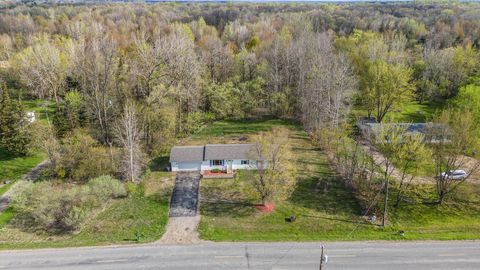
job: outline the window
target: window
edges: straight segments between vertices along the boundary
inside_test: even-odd
[[[250,161],[248,160],[241,160],[241,165],[246,165],[250,164]]]
[[[216,166],[223,166],[224,162],[224,160],[212,160],[211,163],[211,165]]]

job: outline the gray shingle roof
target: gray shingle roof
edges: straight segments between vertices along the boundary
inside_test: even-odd
[[[171,149],[170,158],[170,162],[199,162],[203,161],[204,153],[204,146],[175,146]]]
[[[213,160],[234,159],[249,159],[250,154],[253,144],[207,144],[205,147],[205,151],[204,160]]]
[[[204,160],[214,160],[237,159],[249,159],[250,154],[253,144],[208,144],[204,146],[174,146],[171,150],[170,158],[170,162],[200,162]]]

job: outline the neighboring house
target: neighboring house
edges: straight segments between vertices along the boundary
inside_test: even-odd
[[[171,149],[170,159],[172,171],[201,171],[201,172],[214,170],[216,169],[225,171],[229,173],[239,169],[255,169],[255,160],[251,160],[254,144],[208,144],[203,146],[176,146]]]
[[[399,127],[405,130],[405,134],[420,134],[424,136],[424,140],[429,143],[437,143],[443,140],[444,142],[449,140],[449,130],[445,125],[436,123],[380,123],[364,122],[357,125],[361,132],[363,137],[370,140],[376,140],[379,134],[383,131],[388,130],[389,127]]]

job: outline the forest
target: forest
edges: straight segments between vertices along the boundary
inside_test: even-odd
[[[457,155],[475,155],[480,117],[480,53],[480,3],[407,3],[309,4],[305,3],[273,4],[238,3],[216,4],[173,3],[147,4],[136,3],[85,5],[14,4],[0,8],[0,74],[2,98],[0,106],[0,147],[6,155],[21,157],[43,152],[49,162],[49,176],[79,184],[106,174],[130,182],[138,182],[151,160],[168,153],[172,145],[218,120],[277,118],[298,121],[317,143],[337,156],[338,168],[346,179],[363,173],[349,170],[351,163],[359,164],[354,140],[356,123],[365,119],[378,123],[435,121],[451,125],[453,130],[465,131],[455,139],[457,152],[450,146],[427,147],[438,174],[460,165]],[[402,165],[403,158],[397,152],[412,153],[412,149],[402,149],[380,143],[378,147],[392,163],[411,173],[414,160]],[[44,119],[31,123],[23,116],[33,107]],[[439,202],[457,187],[438,187]],[[412,108],[412,118],[399,117],[406,108]],[[344,143],[333,146],[332,141]]]

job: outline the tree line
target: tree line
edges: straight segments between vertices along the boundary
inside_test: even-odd
[[[365,110],[365,115],[381,122],[405,102],[415,100],[421,102],[440,101],[456,96],[460,88],[478,73],[479,20],[480,5],[471,3],[451,4],[350,4],[346,5],[310,4],[182,4],[123,4],[44,6],[29,7],[21,5],[0,11],[0,60],[8,61],[9,69],[2,69],[2,77],[11,96],[22,99],[35,98],[49,100],[56,105],[51,121],[54,127],[41,127],[42,145],[52,164],[57,164],[56,174],[75,179],[76,171],[92,157],[102,157],[98,170],[105,172],[113,171],[130,180],[138,179],[147,158],[166,152],[177,138],[184,137],[213,120],[255,117],[266,115],[298,119],[309,132],[327,128],[339,128],[349,120],[351,106]],[[85,157],[78,153],[91,153]]]

